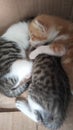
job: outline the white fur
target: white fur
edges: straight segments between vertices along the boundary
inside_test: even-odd
[[[69,37],[69,35],[65,34],[66,35],[61,35],[57,37],[56,37],[55,41],[60,40],[67,40]]]
[[[41,45],[47,42],[47,40],[40,41],[38,40],[33,41],[31,38],[30,41],[31,46],[36,47],[34,46]]]
[[[17,100],[16,103],[16,107],[24,114],[32,120],[36,122],[38,122],[37,118],[34,112],[30,110],[32,109],[30,108],[28,103],[27,105],[25,101],[21,101]]]
[[[43,111],[42,107],[37,103],[34,101],[32,99],[29,95],[28,97],[28,101],[29,105],[33,112],[33,110]]]
[[[34,114],[31,110],[29,106],[29,104],[28,104],[24,101],[18,101],[20,100],[16,101],[16,106],[22,113],[23,111],[23,115],[24,114],[31,119],[36,122],[37,122],[36,118]]]
[[[28,41],[29,36],[28,27],[28,23],[24,22],[19,22],[15,24],[14,24],[8,28],[8,29],[2,36],[2,38],[12,41],[16,42],[17,43],[19,47],[26,49],[28,48],[29,44],[29,39]]]
[[[16,87],[19,83],[25,79],[29,79],[31,77],[32,69],[32,62],[31,61],[23,60],[19,60],[15,61],[12,65],[10,69],[10,72],[3,77],[9,78],[12,77],[17,77],[19,81],[14,87]]]
[[[35,114],[35,110],[40,111],[42,112],[43,110],[41,106],[32,100],[30,96],[28,98],[28,102],[25,101],[27,100],[22,101],[24,100],[21,101],[17,100],[16,103],[16,107],[27,116],[31,119],[36,122],[38,122],[37,115]]]
[[[55,38],[59,33],[60,31],[55,29],[57,28],[55,26],[51,26],[53,27],[50,27],[47,34],[48,36],[48,40],[46,41],[50,42],[55,39]]]
[[[46,46],[41,46],[37,48],[33,51],[30,53],[29,58],[32,59],[36,59],[34,58],[40,54],[46,54],[50,55],[59,56],[61,57],[62,56],[66,53],[66,49],[64,48],[60,51],[59,52],[55,52],[51,46],[51,44]]]

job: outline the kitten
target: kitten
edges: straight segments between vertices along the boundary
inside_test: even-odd
[[[33,64],[32,76],[32,80],[30,85],[28,89],[28,99],[22,100],[17,99],[16,103],[16,107],[20,110],[26,115],[34,121],[40,123],[44,123],[42,124],[48,128],[55,129],[56,129],[60,127],[63,123],[64,120],[66,116],[67,109],[70,99],[70,88],[68,78],[61,65],[60,60],[58,57],[51,56],[44,54],[40,54],[42,55],[37,56],[34,61]]]
[[[9,97],[15,97],[19,95],[24,91],[26,90],[26,89],[29,85],[29,80],[31,76],[32,68],[32,61],[28,60],[27,61],[26,54],[26,50],[29,46],[28,24],[25,22],[20,22],[18,23],[17,23],[8,28],[8,30],[1,36],[0,41],[0,92]]]
[[[33,47],[37,46],[41,46],[36,49],[36,50],[31,52],[30,54],[30,58],[33,59],[39,54],[47,54],[57,56],[61,56],[65,55],[68,51],[71,45],[72,47],[73,45],[73,23],[70,22],[66,20],[62,19],[58,17],[46,15],[40,15],[36,17],[35,17],[29,25],[30,39],[30,43]],[[46,46],[42,46],[42,44],[46,43],[47,41],[47,45]],[[71,59],[71,55],[70,56],[69,54],[68,59]],[[64,64],[65,62],[65,57],[64,59]],[[51,44],[48,43],[52,42],[51,43]],[[67,56],[66,59],[67,61]]]
[[[33,46],[40,44],[39,45],[46,43],[47,41],[50,42],[54,40],[57,36],[60,36],[60,40],[62,36],[64,38],[62,39],[67,39],[68,35],[69,34],[73,33],[73,23],[70,22],[61,18],[55,16],[45,15],[40,15],[36,17],[30,22],[29,26],[30,36],[30,42],[32,45]]]

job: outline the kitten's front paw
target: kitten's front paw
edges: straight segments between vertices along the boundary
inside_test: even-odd
[[[38,46],[37,48],[32,51],[29,55],[30,60],[31,59],[35,59],[39,54],[42,54],[44,49],[45,49],[44,46]]]
[[[17,100],[16,103],[16,108],[18,108],[19,109],[22,105],[23,104],[22,101]]]
[[[49,46],[51,47],[49,48],[53,49],[55,55],[58,56],[62,56],[66,54],[66,49],[63,45],[59,44],[60,45],[53,44]]]
[[[21,100],[23,101],[20,100],[17,100],[16,103],[16,108],[19,108],[17,109],[22,110],[25,106],[25,101]]]
[[[32,60],[35,59],[36,55],[35,56],[35,51],[33,51],[29,54],[29,58]]]

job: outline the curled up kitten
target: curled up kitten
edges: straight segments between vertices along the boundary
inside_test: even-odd
[[[24,100],[21,100],[17,99],[16,103],[16,107],[26,115],[34,121],[38,123],[41,123],[48,128],[54,129],[54,130],[60,127],[63,123],[66,116],[67,110],[69,104],[70,98],[70,87],[69,83],[68,78],[62,67],[60,62],[60,58],[52,56],[51,56],[44,54],[40,54],[34,59],[32,73],[32,80],[30,85],[28,89],[28,98]]]
[[[31,21],[29,25],[30,37],[30,42],[32,46],[41,45],[47,42],[49,43],[55,40],[55,38],[60,37],[60,39],[67,39],[68,37],[68,35],[73,34],[73,23],[64,19],[63,19],[59,17],[49,15],[43,14],[41,15],[40,15],[36,17]]]
[[[27,60],[26,57],[26,50],[29,46],[29,42],[28,29],[28,24],[25,22],[20,22],[16,24],[15,24],[8,28],[8,29],[0,38],[0,92],[9,97],[15,97],[19,95],[24,91],[26,90],[26,89],[29,85],[29,78],[31,77],[32,67],[32,61]]]
[[[67,60],[70,65],[73,64],[73,53],[71,53],[70,54],[70,50],[72,50],[71,52],[73,51],[73,23],[64,19],[54,16],[42,14],[43,15],[40,15],[36,17],[30,22],[29,26],[30,42],[31,46],[35,47],[36,46],[41,46],[35,49],[37,50],[32,51],[30,54],[30,58],[33,59],[39,54],[45,54],[57,56],[62,56],[64,57],[62,61],[65,63],[63,64],[67,64],[67,62],[66,62]],[[46,44],[47,42],[47,45],[43,46],[45,42]]]

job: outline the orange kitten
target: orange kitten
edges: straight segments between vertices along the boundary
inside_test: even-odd
[[[70,23],[69,21],[62,19],[58,17],[46,15],[42,15],[35,17],[32,21],[29,26],[30,34],[30,41],[32,45],[32,46],[43,44],[48,41],[49,42],[50,42],[56,38],[58,36],[60,36],[64,39],[66,39],[68,35],[69,34],[73,32],[73,23]]]
[[[33,59],[39,54],[45,53],[51,55],[59,56],[63,56],[69,49],[67,49],[71,46],[73,46],[73,23],[70,22],[66,20],[64,20],[58,17],[46,15],[42,15],[35,17],[29,25],[30,37],[30,42],[31,46],[35,47],[36,46],[41,46],[35,49],[35,50],[31,52],[29,57],[32,59]],[[46,42],[48,42],[48,45],[44,46],[42,45],[46,43]],[[49,42],[52,42],[52,44],[49,44]]]

